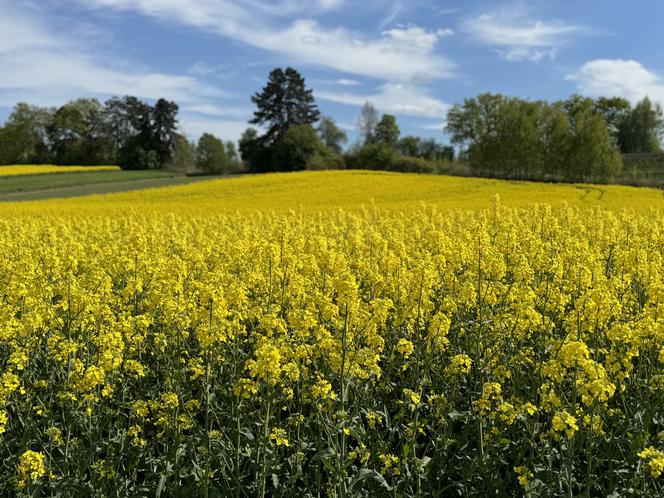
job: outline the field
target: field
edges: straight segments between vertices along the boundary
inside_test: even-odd
[[[49,167],[36,166],[4,167],[0,166],[0,201],[16,201],[74,197],[98,193],[121,192],[174,185],[181,185],[198,182],[207,179],[203,177],[186,177],[177,172],[154,170],[121,171],[116,168],[96,170],[94,166],[82,170],[75,167],[53,167],[63,171],[53,173]],[[3,174],[5,169],[12,171],[32,171],[28,174]]]
[[[48,174],[59,174],[77,172],[102,171],[118,171],[121,169],[117,166],[69,166],[47,165],[10,165],[6,166],[0,166],[0,177],[7,176],[39,175]]]
[[[0,203],[0,495],[44,496],[661,496],[664,455],[664,201],[661,191],[628,187],[564,186],[416,175],[339,171],[239,177],[143,191],[18,203]]]

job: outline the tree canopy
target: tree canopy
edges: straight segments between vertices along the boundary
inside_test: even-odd
[[[618,151],[613,143],[605,115],[619,115],[623,102],[601,101],[602,106],[590,99],[575,95],[563,102],[548,103],[541,101],[533,102],[495,94],[482,94],[475,98],[465,100],[463,104],[453,106],[448,115],[446,130],[450,133],[452,142],[464,148],[471,165],[479,174],[512,178],[564,180],[562,181],[607,181],[617,174],[622,164]]]
[[[126,169],[163,168],[172,159],[177,137],[177,104],[160,98],[154,107],[131,96],[110,98],[103,106],[97,99],[77,99],[56,109],[35,107],[24,103],[17,104],[4,126],[0,130],[0,164],[42,163],[49,162],[60,164],[118,164]]]
[[[285,70],[276,67],[269,75],[266,86],[252,97],[252,102],[257,106],[250,124],[260,126],[266,130],[263,135],[259,135],[257,130],[250,128],[244,133],[240,143],[240,150],[243,159],[252,171],[275,171],[303,169],[314,155],[331,155],[332,153],[323,142],[312,126],[321,118],[311,89],[307,88],[305,80],[298,71],[290,67]],[[339,148],[344,138],[331,120],[324,120],[321,125],[326,141]]]
[[[267,131],[263,137],[264,143],[269,146],[280,140],[292,126],[303,125],[310,125],[318,121],[320,114],[314,99],[312,90],[306,87],[304,78],[295,69],[288,67],[285,71],[280,68],[276,68],[269,74],[268,81],[263,90],[252,97],[252,101],[257,107],[250,124],[267,127]]]

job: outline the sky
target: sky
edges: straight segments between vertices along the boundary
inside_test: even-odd
[[[664,4],[661,0],[540,0],[520,1],[432,0],[155,0],[0,0],[0,122],[4,121],[17,101],[56,107],[78,97],[96,97],[102,101],[114,95],[134,95],[151,102],[163,96],[180,104],[180,129],[193,139],[208,131],[226,140],[237,140],[254,112],[251,96],[263,87],[271,69],[292,66],[303,74],[323,114],[333,117],[354,141],[358,113],[363,103],[370,100],[380,112],[395,114],[403,135],[412,134],[447,141],[443,128],[449,106],[487,91],[534,99],[558,100],[575,93],[593,96],[623,96],[634,102],[647,95],[664,105],[664,37],[661,32]]]

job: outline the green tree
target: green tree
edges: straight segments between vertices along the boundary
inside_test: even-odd
[[[271,159],[271,150],[267,147],[262,139],[259,135],[257,130],[253,128],[248,128],[242,135],[239,142],[239,149],[242,160],[250,172],[265,172],[272,170]]]
[[[324,144],[336,154],[341,154],[342,150],[342,146],[347,140],[347,134],[337,126],[334,120],[328,116],[323,116],[320,120],[318,127],[318,132]]]
[[[495,134],[501,114],[501,110],[509,98],[499,94],[484,93],[474,98],[464,100],[464,104],[456,104],[448,111],[446,130],[451,136],[452,143],[460,146],[470,152],[477,145],[484,142]]]
[[[407,136],[400,139],[397,144],[397,150],[402,156],[411,157],[419,157],[421,144],[422,141],[420,137],[412,136]]]
[[[239,163],[239,158],[235,141],[227,141],[225,145],[226,156],[227,156],[229,162],[234,163]]]
[[[532,102],[498,95],[484,94],[474,99],[467,99],[463,105],[454,106],[449,112],[447,130],[451,133],[453,142],[465,146],[470,164],[478,173],[489,176],[532,179],[559,179],[569,181],[607,181],[617,173],[621,166],[621,159],[611,141],[611,136],[604,117],[593,100],[574,95],[566,101],[550,104],[543,102]]]
[[[540,125],[541,127],[540,132],[543,151],[544,162],[542,174],[542,179],[557,181],[566,180],[573,172],[572,166],[570,162],[570,158],[573,150],[573,145],[572,141],[573,135],[570,120],[561,102],[544,108],[541,116]]]
[[[252,102],[256,105],[257,109],[250,124],[267,127],[267,132],[262,138],[263,143],[268,147],[280,141],[291,127],[301,125],[310,125],[318,121],[320,115],[311,89],[306,88],[305,81],[298,71],[289,67],[285,71],[280,68],[274,69],[269,75],[267,84],[260,93],[256,93],[252,98]]]
[[[293,171],[306,169],[314,156],[323,156],[330,153],[312,126],[304,124],[291,127],[277,144],[275,148],[274,157],[273,157],[275,169],[281,171]]]
[[[608,182],[619,173],[622,167],[622,159],[619,152],[612,144],[609,131],[604,120],[599,114],[591,112],[584,112],[577,115],[574,125],[574,136],[571,142],[568,156],[569,166],[567,179],[574,181],[585,181]]]
[[[124,169],[159,169],[164,167],[170,160],[174,151],[177,129],[177,119],[178,107],[176,103],[159,98],[154,107],[132,96],[110,98],[105,105],[112,140],[118,151],[118,163]]]
[[[175,138],[177,134],[177,116],[179,108],[175,102],[166,100],[161,97],[155,104],[150,113],[150,149],[155,151],[158,157],[161,168],[171,159],[175,145]]]
[[[629,114],[631,110],[631,105],[629,101],[620,97],[600,97],[595,103],[595,109],[604,119],[608,128],[614,145],[619,145],[619,134],[621,124]]]
[[[108,100],[105,104],[106,116],[109,126],[111,135],[115,148],[119,150],[126,146],[131,139],[137,136],[141,136],[141,142],[147,143],[150,135],[151,106],[133,96],[126,96],[122,97],[114,97]]]
[[[191,142],[183,134],[177,134],[174,139],[175,145],[171,160],[166,165],[167,169],[171,169],[176,171],[189,172],[196,164],[197,160],[196,147],[195,143]]]
[[[542,165],[542,157],[539,139],[538,121],[541,104],[528,102],[499,95],[483,94],[473,99],[466,99],[463,105],[453,106],[448,115],[447,131],[452,135],[452,142],[466,147],[471,166],[479,173],[492,176],[534,178],[540,173]]]
[[[105,110],[101,103],[95,99],[79,99],[68,103],[58,109],[55,113],[47,129],[47,133],[52,157],[57,164],[112,164],[115,159],[115,153]]]
[[[357,125],[358,126],[358,130],[364,144],[372,143],[375,131],[379,121],[379,116],[377,110],[371,102],[365,102],[361,110]]]
[[[400,130],[398,126],[394,115],[384,114],[379,122],[376,126],[375,131],[372,138],[374,142],[384,144],[391,147],[396,147],[400,136]]]
[[[48,140],[47,129],[53,117],[54,110],[30,105],[25,103],[19,103],[14,108],[0,134],[0,164],[25,164],[49,162],[51,158],[47,144]]]
[[[420,140],[418,150],[415,156],[430,161],[453,161],[455,156],[455,152],[453,147],[449,145],[445,145],[438,143],[433,137],[428,139]]]
[[[647,96],[628,113],[623,118],[618,127],[618,142],[623,153],[645,153],[656,152],[662,149],[660,142],[664,124],[661,106],[652,102]]]
[[[158,167],[158,158],[155,158],[156,154],[149,154],[152,144],[152,129],[151,125],[152,107],[146,103],[133,96],[113,97],[104,104],[111,132],[111,138],[117,153],[117,162],[124,169],[154,169]]]
[[[228,166],[228,159],[226,155],[224,144],[220,139],[209,133],[204,133],[199,139],[197,147],[197,166],[202,170],[208,173],[218,174],[224,172]]]
[[[576,120],[577,116],[588,113],[593,113],[597,112],[597,103],[591,98],[577,94],[573,94],[569,98],[562,102],[563,109],[567,114],[572,124],[574,125]]]

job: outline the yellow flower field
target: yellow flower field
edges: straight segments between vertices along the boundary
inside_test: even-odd
[[[154,190],[63,200],[0,204],[0,491],[2,495],[131,496],[660,496],[664,466],[664,207],[660,191],[622,187],[563,186],[364,172],[323,172],[243,177]]]
[[[39,174],[50,174],[74,172],[89,171],[118,171],[121,169],[117,166],[69,166],[47,165],[10,165],[6,166],[0,166],[0,177],[7,176],[32,175]]]

